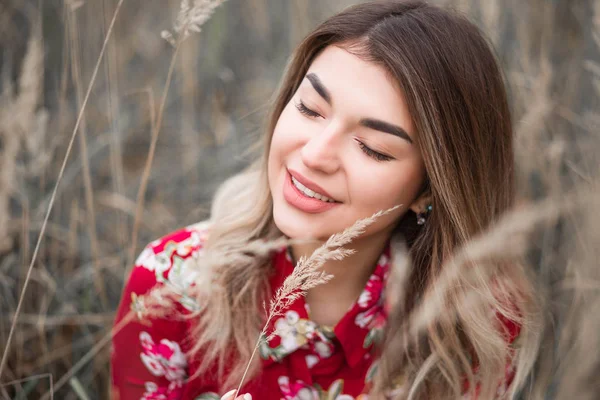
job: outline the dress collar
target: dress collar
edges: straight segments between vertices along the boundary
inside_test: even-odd
[[[384,290],[390,270],[390,241],[388,241],[373,272],[359,297],[336,325],[332,328],[319,325],[310,320],[308,306],[302,296],[283,311],[282,316],[273,320],[267,330],[267,336],[277,329],[277,332],[270,341],[261,343],[260,352],[266,365],[281,360],[299,349],[312,349],[317,351],[311,362],[318,362],[317,357],[328,357],[327,348],[333,350],[338,341],[349,367],[353,367],[372,356],[373,345],[381,339],[387,316],[384,306]],[[294,265],[287,247],[283,247],[274,254],[273,263],[275,272],[270,281],[273,294],[282,285],[284,280],[293,272]]]
[[[387,321],[387,313],[384,306],[385,298],[385,288],[390,268],[390,250],[388,241],[384,250],[380,256],[377,266],[367,282],[360,296],[338,323],[335,327],[334,332],[341,344],[349,365],[353,367],[366,358],[370,357],[373,346],[381,340],[383,335],[383,329]]]

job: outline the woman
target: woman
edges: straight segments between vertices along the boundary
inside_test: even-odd
[[[116,325],[133,308],[139,310],[136,298],[159,286],[187,289],[194,276],[181,280],[195,256],[211,251],[238,255],[237,261],[215,268],[210,294],[197,301],[183,295],[179,308],[183,311],[200,308],[193,318],[182,320],[159,318],[130,322],[115,336],[112,360],[114,391],[121,399],[216,399],[240,382],[266,317],[264,307],[302,256],[307,257],[329,236],[378,211],[402,205],[379,218],[348,246],[357,252],[343,260],[327,262],[323,268],[334,279],[312,289],[288,307],[267,331],[277,333],[260,346],[260,359],[252,363],[240,394],[257,399],[288,399],[419,398],[494,397],[512,393],[522,385],[535,352],[535,333],[532,328],[534,301],[528,279],[523,270],[509,263],[495,269],[494,279],[479,286],[480,292],[492,293],[491,308],[463,307],[463,295],[473,282],[465,273],[444,297],[446,312],[412,340],[398,347],[399,328],[427,295],[436,291],[440,271],[455,250],[492,223],[513,204],[514,188],[511,120],[502,76],[489,46],[476,27],[461,16],[418,1],[387,1],[360,4],[345,10],[324,22],[303,40],[290,61],[273,106],[262,157],[243,172],[225,182],[214,197],[210,222],[190,226],[149,244],[137,260],[118,311]],[[407,243],[412,267],[405,294],[388,316],[384,294],[396,237]],[[318,239],[312,242],[297,241],[270,252],[245,252],[245,245],[258,239],[273,240],[281,237]]]

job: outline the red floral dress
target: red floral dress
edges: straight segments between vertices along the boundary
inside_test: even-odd
[[[361,295],[335,327],[321,326],[310,320],[310,308],[301,297],[284,311],[283,315],[272,323],[267,332],[277,332],[270,341],[263,341],[258,350],[264,366],[261,375],[245,385],[240,393],[251,393],[254,399],[344,400],[367,399],[372,380],[377,368],[377,361],[373,354],[374,344],[380,339],[387,316],[384,307],[384,288],[389,269],[390,246],[389,241]],[[125,400],[184,400],[220,399],[218,382],[210,375],[189,380],[199,365],[197,359],[186,359],[186,353],[191,345],[188,335],[192,322],[188,320],[163,318],[150,320],[140,319],[129,323],[114,336],[111,360],[114,399]],[[132,309],[138,311],[143,308],[143,295],[158,285],[167,285],[181,296],[178,305],[179,311],[194,310],[198,307],[194,300],[184,294],[195,279],[194,260],[202,251],[202,243],[206,238],[208,226],[206,222],[181,229],[149,244],[138,257],[128,281],[116,316],[115,325]],[[270,282],[273,294],[294,268],[289,252],[285,246],[273,253],[272,262],[275,272]],[[512,342],[518,333],[518,327],[506,322]],[[508,371],[506,385],[512,377],[512,372]]]

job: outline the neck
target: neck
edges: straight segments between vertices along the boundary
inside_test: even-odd
[[[311,289],[306,293],[306,301],[310,308],[312,320],[319,324],[333,326],[341,319],[351,305],[357,300],[374,270],[391,232],[383,231],[365,238],[356,238],[350,245],[344,247],[354,249],[356,253],[341,260],[334,260],[326,262],[322,270],[334,276],[329,282]],[[294,262],[302,256],[308,257],[323,243],[291,245],[291,250]]]

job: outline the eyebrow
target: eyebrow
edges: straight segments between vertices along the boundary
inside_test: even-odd
[[[406,140],[407,141],[412,144],[414,142],[404,129],[399,126],[388,123],[380,120],[368,118],[360,119],[360,124],[365,127],[384,132],[388,133]]]
[[[380,120],[369,118],[360,119],[360,124],[365,127],[394,135],[403,139],[412,144],[413,141],[406,131],[399,126],[388,123]],[[330,105],[332,104],[331,95],[328,90],[317,75],[314,73],[310,73],[305,76],[309,81],[317,93]]]
[[[305,76],[309,80],[313,87],[322,98],[330,105],[332,104],[331,97],[330,93],[323,84],[318,76],[314,73],[310,73]]]

